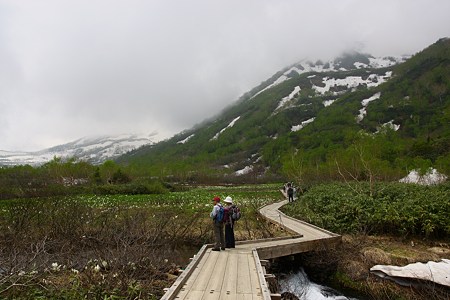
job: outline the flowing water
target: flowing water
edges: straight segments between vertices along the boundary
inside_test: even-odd
[[[358,299],[352,297],[346,296],[339,292],[331,288],[324,286],[320,285],[310,281],[302,267],[301,269],[294,273],[284,275],[279,277],[279,281],[281,288],[281,293],[285,292],[289,292],[296,295],[299,299],[304,300],[319,300],[324,299],[331,300],[329,299],[343,300],[350,299],[348,300]]]

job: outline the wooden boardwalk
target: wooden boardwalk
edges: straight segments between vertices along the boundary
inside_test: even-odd
[[[280,212],[279,208],[288,202],[286,200],[260,208],[261,215],[272,222],[279,224],[292,233],[292,237],[249,241],[237,243],[236,248],[218,252],[212,251],[211,245],[204,245],[172,286],[161,299],[167,300],[172,299],[194,299],[198,300],[205,299],[259,299],[270,300],[271,296],[265,277],[265,270],[260,260],[273,258],[321,249],[325,250],[338,244],[342,240],[340,236],[317,227],[290,217]]]

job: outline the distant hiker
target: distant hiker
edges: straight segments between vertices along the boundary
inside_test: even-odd
[[[288,183],[287,186],[287,190],[288,200],[289,202],[293,202],[294,200],[293,195],[294,197],[294,189],[291,183]]]
[[[231,197],[227,196],[224,201],[226,204],[224,216],[225,224],[225,247],[228,248],[235,248],[234,224],[240,217],[240,209],[235,205],[234,205]]]
[[[211,219],[212,217],[214,230],[215,240],[215,244],[213,249],[211,250],[216,251],[225,250],[224,229],[223,221],[224,219],[224,212],[225,212],[224,208],[220,203],[220,198],[216,196],[213,199],[214,206],[210,214]]]

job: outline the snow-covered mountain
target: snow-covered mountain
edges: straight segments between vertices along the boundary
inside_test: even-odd
[[[377,105],[385,105],[380,103],[390,96],[385,85],[394,78],[405,77],[398,65],[405,63],[412,58],[408,55],[395,57],[377,57],[367,54],[352,52],[328,61],[300,61],[284,68],[245,94],[233,105],[222,111],[219,115],[204,122],[200,125],[184,131],[154,147],[145,147],[120,157],[119,162],[157,164],[163,161],[168,167],[172,163],[175,171],[180,161],[195,168],[200,162],[224,173],[237,176],[252,174],[262,174],[269,170],[277,172],[283,158],[290,149],[294,153],[306,143],[322,145],[336,145],[340,142],[332,138],[336,134],[328,130],[352,131],[358,128],[372,132],[379,132],[388,127],[396,131],[405,129],[403,112],[400,107],[398,114],[391,112],[397,109],[395,100],[386,109],[390,111],[384,115],[384,110],[378,109],[378,119],[374,121],[370,111]]]
[[[132,150],[142,146],[152,144],[158,141],[155,133],[145,136],[133,135],[127,134],[116,136],[86,137],[69,143],[34,152],[13,152],[0,150],[0,166],[25,165],[25,164],[34,165],[39,165],[47,162],[51,160],[55,157],[66,158],[75,158],[79,160],[86,161],[95,164],[99,164],[107,160],[115,158]]]
[[[401,56],[378,57],[374,57],[368,54],[354,53],[347,53],[333,60],[326,62],[319,61],[315,62],[307,61],[301,61],[285,69],[282,75],[277,78],[270,84],[260,90],[252,96],[252,98],[280,84],[296,75],[300,75],[304,73],[312,73],[309,77],[312,82],[317,82],[316,74],[326,74],[332,72],[342,76],[342,72],[361,69],[380,69],[390,67],[405,61],[411,56],[407,55]],[[364,84],[370,87],[378,85],[386,81],[392,74],[390,71],[383,75],[372,74],[368,76],[350,76],[347,78],[337,78],[323,77],[323,86],[315,86],[316,92],[323,94],[330,91],[330,86],[333,87],[345,86],[347,88],[355,87]]]

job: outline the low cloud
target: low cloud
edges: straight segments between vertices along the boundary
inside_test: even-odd
[[[416,53],[441,37],[449,35],[450,27],[448,21],[449,1],[368,1],[354,0],[332,1],[209,1],[138,1],[86,1],[20,1],[0,1],[0,142],[0,150],[36,150],[90,135],[128,133],[150,133],[157,130],[165,138],[217,113],[244,93],[282,68],[305,58],[316,59],[329,59],[351,48],[377,55],[399,55]]]

